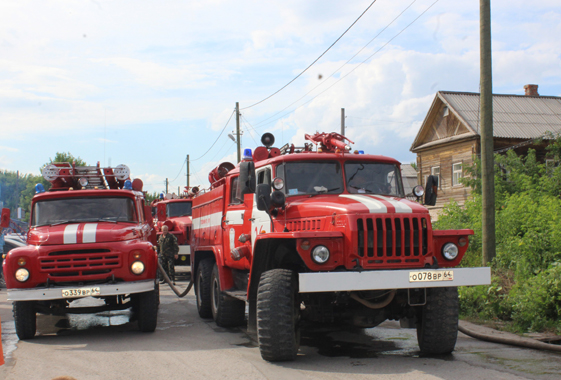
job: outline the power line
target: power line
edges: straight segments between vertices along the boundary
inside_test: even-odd
[[[254,139],[253,135],[250,130],[246,127],[248,133],[254,142],[255,142],[256,146],[257,146],[261,145]],[[248,124],[255,133],[257,133],[255,129],[244,116],[242,116],[242,120]]]
[[[292,83],[303,74],[321,58],[349,31],[360,19],[373,5],[377,0],[374,0],[362,13],[333,43],[317,58],[307,67],[293,79],[278,90],[260,101],[253,104],[249,106],[242,108],[241,111],[247,109],[257,105],[267,100],[275,95],[281,91]]]
[[[233,110],[226,124],[223,128],[218,136],[214,142],[206,152],[201,156],[195,159],[189,161],[192,162],[196,161],[204,157],[212,148],[216,143],[228,125],[231,119],[235,112]]]
[[[259,127],[254,127],[257,129],[261,128],[266,125],[268,125],[278,120],[300,108],[309,103],[326,92],[360,67],[378,53],[396,38],[400,35],[421,17],[440,0],[436,0],[428,7],[417,17],[410,23],[378,49],[346,74],[338,79],[337,81],[321,92],[306,102],[297,107],[291,111],[283,114],[278,118],[268,122],[264,124],[261,122],[255,125],[263,124]],[[292,105],[296,103],[320,85],[318,85],[313,89],[305,95],[299,99],[283,109],[284,110],[288,108]],[[276,115],[283,111],[281,111],[274,115]]]
[[[181,173],[186,163],[187,159],[186,158],[183,162],[183,164],[178,174],[174,179],[169,182],[170,183],[174,182],[179,176]]]
[[[334,78],[334,75],[347,65],[358,55],[376,39],[409,9],[417,0],[413,0],[408,6],[389,23],[377,34],[355,54],[342,65],[330,74],[326,80],[317,85],[301,97],[284,108],[280,111],[265,119],[257,123],[256,126],[258,126],[262,124],[266,121],[274,117],[298,102],[303,99],[319,87],[327,83],[327,79]],[[285,114],[280,117],[272,121],[275,121],[281,118],[287,114]],[[308,103],[304,103],[304,104],[295,109],[295,110],[304,105]],[[320,96],[323,92],[317,95]],[[373,56],[371,56],[367,59],[369,59]],[[390,40],[388,43],[392,41]]]

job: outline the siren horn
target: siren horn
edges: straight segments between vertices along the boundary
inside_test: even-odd
[[[275,140],[274,135],[271,133],[264,133],[261,138],[261,140],[262,144],[268,148],[274,144]]]

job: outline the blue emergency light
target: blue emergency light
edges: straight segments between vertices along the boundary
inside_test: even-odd
[[[36,194],[37,194],[45,192],[45,188],[44,188],[43,184],[39,183],[35,185]]]
[[[124,184],[124,189],[128,190],[132,190],[132,182],[130,180],[126,180]]]
[[[243,154],[243,158],[241,159],[248,160],[252,160],[252,150],[249,148],[245,148]]]

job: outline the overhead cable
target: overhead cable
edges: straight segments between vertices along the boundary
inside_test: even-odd
[[[265,98],[247,107],[241,108],[243,110],[253,107],[269,99],[281,91],[292,83],[303,74],[311,67],[321,58],[341,39],[360,19],[372,6],[377,0],[374,0],[361,14],[334,42],[317,58],[307,67],[294,78],[278,90]]]
[[[195,159],[189,161],[192,162],[196,161],[204,157],[209,152],[219,139],[226,128],[227,127],[235,112],[235,110],[233,110],[227,122],[214,142],[206,152],[201,156]]]
[[[184,159],[183,164],[179,172],[175,178],[168,183],[170,183],[174,182],[179,176],[181,173],[187,161],[187,158],[185,158],[185,161]]]
[[[379,48],[375,52],[369,56],[350,71],[346,74],[338,79],[337,81],[315,96],[309,100],[297,107],[291,111],[285,113],[276,119],[266,123],[259,127],[256,127],[257,129],[276,121],[300,108],[314,100],[321,95],[330,89],[356,70],[373,57],[407,29],[421,17],[440,0],[436,0],[416,18],[398,33]],[[284,109],[289,107],[289,106]]]

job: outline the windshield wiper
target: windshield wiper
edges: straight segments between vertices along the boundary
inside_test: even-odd
[[[111,217],[105,217],[97,219],[98,222],[108,222],[117,223],[119,217],[113,216],[109,216]],[[114,220],[109,220],[112,219],[113,219],[114,217]]]
[[[369,190],[370,189],[355,187],[357,186],[348,185],[348,186],[358,190],[363,190],[364,192],[373,193],[373,191]]]
[[[322,186],[316,186],[318,187],[314,187],[314,189],[316,192],[315,194],[311,194],[310,197],[320,194],[324,194],[328,193],[332,191],[338,190],[341,188],[339,187],[328,189],[326,187]]]

